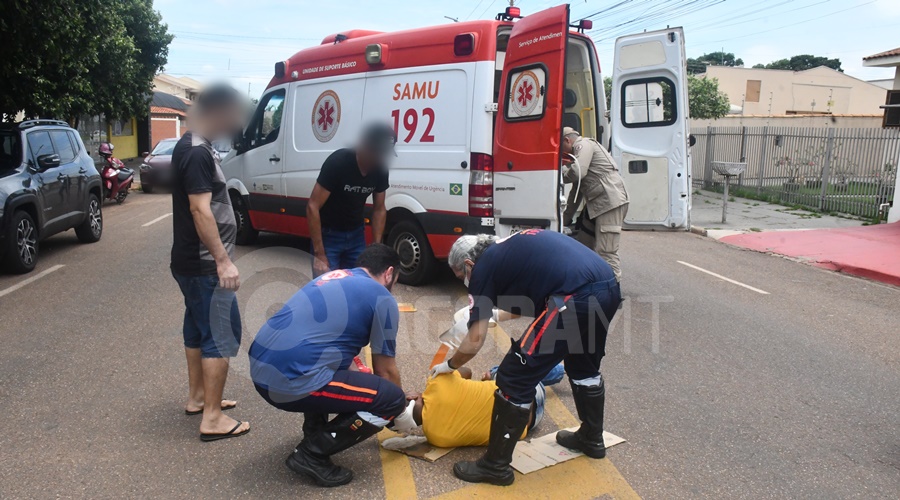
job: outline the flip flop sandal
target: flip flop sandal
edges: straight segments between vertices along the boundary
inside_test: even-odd
[[[185,415],[190,416],[200,415],[203,413],[203,409],[193,411],[185,410]],[[225,411],[232,409],[234,409],[237,405],[237,403],[233,404],[231,404],[222,406],[220,410]]]
[[[226,433],[201,433],[200,436],[201,441],[207,442],[230,438],[238,437],[248,433],[251,429],[249,427],[243,431],[236,433],[235,432],[244,422],[239,421],[235,427]]]

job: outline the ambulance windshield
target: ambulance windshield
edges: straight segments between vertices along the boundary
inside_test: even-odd
[[[598,113],[595,88],[602,89],[603,81],[595,81],[594,68],[592,54],[586,41],[570,36],[567,53],[565,89],[563,99],[564,103],[563,126],[573,128],[583,136],[601,140],[601,131],[598,126],[597,119]]]

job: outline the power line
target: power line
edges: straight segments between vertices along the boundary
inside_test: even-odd
[[[472,10],[465,18],[465,20],[467,20],[471,18],[471,17],[478,8],[483,4],[484,0],[479,0],[475,7]]]
[[[877,0],[870,0],[870,1],[847,8],[832,12],[831,13],[816,17],[794,22],[793,23],[765,30],[755,32],[744,35],[731,37],[727,39],[706,42],[696,45],[698,46],[709,45],[709,44],[726,42],[731,40],[749,37],[770,32],[792,27],[800,24],[804,24],[810,22],[851,10],[873,3]]]

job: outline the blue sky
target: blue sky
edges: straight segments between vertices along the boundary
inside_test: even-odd
[[[893,78],[893,69],[863,68],[861,57],[900,46],[900,0],[576,0],[571,3],[573,20],[593,14],[594,35],[603,67],[611,67],[614,38],[619,35],[680,25],[684,27],[689,57],[723,49],[742,58],[747,66],[804,53],[840,58],[846,73],[864,79]],[[300,0],[155,0],[154,4],[176,38],[171,45],[166,73],[205,81],[225,79],[256,97],[262,92],[271,75],[274,63],[305,47],[316,45],[328,34],[355,28],[388,31],[429,26],[450,22],[444,15],[462,20],[491,18],[508,4],[507,0],[381,0],[375,1],[353,0],[310,1]],[[558,1],[517,0],[524,14],[557,5]]]

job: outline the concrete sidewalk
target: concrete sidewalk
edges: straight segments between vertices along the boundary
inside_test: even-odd
[[[775,204],[743,198],[730,198],[728,205],[727,222],[722,224],[722,194],[708,191],[694,190],[691,214],[692,231],[715,239],[738,234],[758,232],[834,228],[861,227],[863,221],[857,219],[837,217],[801,209],[797,209]]]
[[[839,217],[736,197],[728,203],[727,223],[721,223],[722,195],[706,191],[694,191],[691,218],[693,232],[713,238],[728,244],[756,251],[789,257],[823,268],[867,278],[900,287],[900,223],[863,226],[861,220]]]
[[[765,252],[796,258],[816,266],[878,281],[900,287],[900,223],[893,223],[861,227],[811,230],[807,231],[783,231],[732,235],[721,238],[722,242],[756,251]]]

